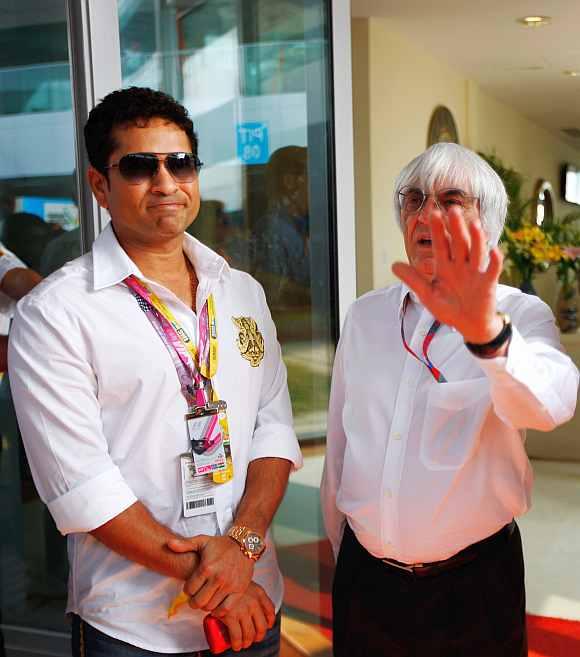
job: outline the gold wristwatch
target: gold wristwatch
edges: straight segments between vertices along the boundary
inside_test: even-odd
[[[254,561],[257,561],[262,555],[266,547],[264,540],[259,534],[244,526],[234,525],[228,531],[227,536],[234,540],[239,546],[244,555]]]

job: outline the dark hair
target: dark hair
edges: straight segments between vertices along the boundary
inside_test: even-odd
[[[91,111],[84,128],[84,138],[90,164],[97,170],[106,175],[106,168],[110,156],[117,146],[113,137],[113,130],[118,126],[142,125],[155,118],[161,118],[173,123],[183,130],[190,140],[192,152],[197,156],[198,140],[186,108],[170,96],[162,92],[142,87],[131,87],[112,92],[103,98]]]

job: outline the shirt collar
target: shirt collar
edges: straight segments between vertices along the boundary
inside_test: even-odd
[[[400,294],[398,308],[398,316],[400,320],[403,315],[403,308],[405,299],[409,294],[411,302],[418,305],[421,312],[424,308],[416,295],[406,284],[402,283],[400,285]]]
[[[120,283],[131,274],[143,279],[143,275],[137,266],[130,258],[119,243],[110,222],[96,239],[92,246],[93,266],[93,283],[95,291]],[[194,266],[198,279],[212,279],[216,280],[223,276],[229,276],[230,268],[224,258],[187,233],[185,233],[184,246],[185,253]]]

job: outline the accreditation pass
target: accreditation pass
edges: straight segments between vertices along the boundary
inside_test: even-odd
[[[183,508],[184,517],[190,517],[202,515],[216,511],[215,487],[211,478],[206,476],[196,476],[196,470],[194,461],[191,453],[185,453],[180,456]]]

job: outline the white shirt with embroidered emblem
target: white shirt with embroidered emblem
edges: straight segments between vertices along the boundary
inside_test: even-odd
[[[410,290],[401,284],[364,295],[349,310],[339,342],[334,366],[328,422],[327,448],[321,493],[325,525],[336,556],[347,519],[359,542],[374,556],[393,559],[409,564],[444,560],[469,545],[487,537],[529,509],[533,477],[524,446],[526,428],[548,431],[573,417],[578,389],[578,369],[562,350],[551,310],[539,299],[500,284],[497,291],[498,310],[510,314],[514,329],[506,358],[478,359],[466,349],[461,334],[443,324],[428,347],[428,357],[448,381],[439,384],[424,365],[404,349],[401,337],[402,302]],[[434,318],[412,295],[405,318],[405,337],[412,350],[420,356],[425,338]]]
[[[227,402],[234,471],[233,481],[215,487],[219,512],[191,518],[183,517],[179,455],[189,450],[185,416],[188,408],[169,352],[122,280],[132,273],[145,280],[170,309],[194,341],[197,335],[197,315],[166,288],[144,278],[119,244],[110,225],[94,243],[92,253],[76,259],[46,279],[18,304],[9,345],[10,380],[20,427],[37,488],[62,534],[67,534],[70,569],[68,610],[76,613],[102,632],[139,647],[158,652],[185,652],[208,649],[201,623],[205,613],[184,606],[168,621],[167,609],[184,582],[157,574],[112,552],[88,533],[140,500],[158,521],[183,536],[226,533],[244,491],[248,462],[261,457],[282,457],[301,467],[301,456],[293,426],[284,364],[262,288],[247,274],[230,268],[225,260],[187,234],[183,249],[194,265],[199,281],[196,304],[200,309],[210,292],[215,298],[218,339],[218,369],[213,383],[220,397]],[[264,359],[257,368],[242,357],[236,342],[238,333],[232,317],[252,316],[264,338]],[[266,550],[253,575],[279,609],[282,601],[283,585],[271,537],[268,533]]]

